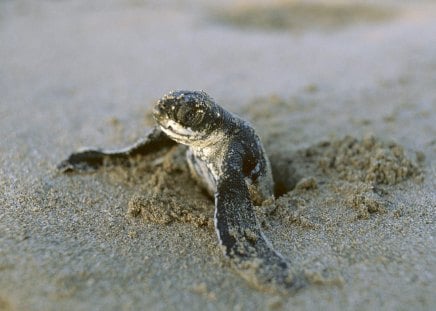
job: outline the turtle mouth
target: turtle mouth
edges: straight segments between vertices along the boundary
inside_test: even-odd
[[[194,132],[191,128],[187,127],[184,127],[177,123],[171,120],[169,120],[165,127],[166,129],[170,130],[179,135],[186,136],[191,136],[195,133]]]
[[[197,135],[197,133],[189,127],[184,126],[178,123],[171,119],[167,118],[162,118],[158,120],[156,120],[158,124],[165,133],[171,137],[176,138],[189,138],[193,137]]]

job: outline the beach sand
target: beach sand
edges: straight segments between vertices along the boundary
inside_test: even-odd
[[[234,5],[230,0],[212,6],[203,1],[124,1],[49,1],[0,1],[0,310],[370,310],[433,310],[436,305],[436,253],[435,230],[436,184],[436,4],[431,1],[392,1],[356,3],[345,7],[341,3],[327,6],[313,1],[299,2],[294,15],[288,4],[280,0],[268,5],[245,1]],[[255,208],[266,236],[308,281],[306,287],[290,295],[266,292],[240,277],[222,255],[213,226],[213,202],[189,175],[181,147],[134,160],[130,166],[109,166],[91,174],[60,174],[55,165],[81,146],[123,147],[137,140],[153,123],[150,112],[155,100],[171,89],[204,89],[224,107],[250,121],[262,139],[273,166],[277,197],[274,204]],[[338,11],[349,16],[338,19]]]

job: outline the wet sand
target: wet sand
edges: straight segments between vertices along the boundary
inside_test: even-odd
[[[0,1],[0,194],[0,310],[184,309],[239,310],[335,310],[339,309],[432,310],[436,304],[435,186],[436,148],[436,44],[433,39],[436,28],[436,5],[430,1],[408,2],[384,1],[381,9],[366,3],[367,12],[391,12],[374,18],[347,19],[331,27],[324,26],[334,12],[301,4],[309,19],[296,19],[295,24],[268,25],[268,18],[255,26],[243,16],[217,19],[217,13],[238,12],[244,5],[227,2],[213,8],[193,0],[180,2],[96,1],[90,6],[85,1],[42,2]],[[251,121],[259,133],[270,156],[275,175],[277,198],[275,204],[255,208],[263,229],[276,248],[308,279],[307,287],[289,296],[261,291],[238,275],[223,257],[213,227],[213,201],[190,177],[180,147],[133,161],[130,166],[109,166],[93,174],[59,175],[54,166],[80,146],[122,147],[132,142],[153,125],[149,112],[155,100],[171,89],[205,89],[223,106]],[[256,13],[276,14],[279,3],[259,11],[253,1],[249,6]]]

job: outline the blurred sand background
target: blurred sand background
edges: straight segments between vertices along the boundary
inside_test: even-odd
[[[436,161],[436,1],[276,1],[210,2],[194,0],[172,1],[1,1],[0,11],[0,310],[320,310],[434,310],[436,305],[435,180]],[[258,291],[237,275],[223,259],[211,221],[214,205],[189,178],[178,148],[171,151],[156,168],[149,157],[133,168],[118,167],[89,174],[64,176],[56,172],[55,165],[80,146],[126,146],[153,124],[149,114],[154,101],[171,89],[203,89],[210,93],[220,104],[250,120],[258,131],[270,155],[282,195],[273,206],[257,209],[265,232],[275,245],[310,281],[307,287],[290,297]]]

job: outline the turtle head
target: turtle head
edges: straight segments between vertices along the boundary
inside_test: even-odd
[[[223,118],[223,109],[215,103],[213,99],[206,93],[202,91],[187,91],[179,90],[177,91],[172,91],[168,94],[162,97],[156,104],[154,108],[153,116],[155,120],[164,132],[171,138],[180,143],[190,145],[195,142],[205,140],[213,132],[221,126]]]

